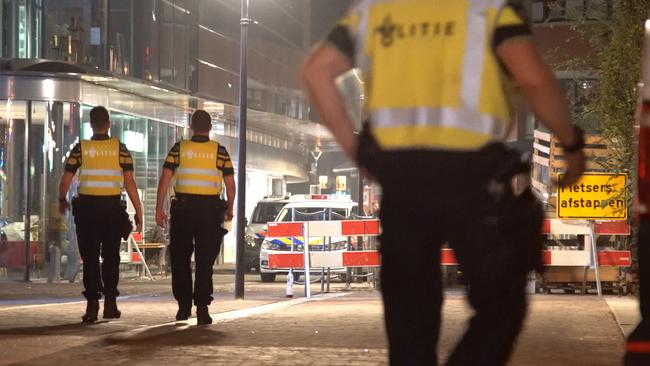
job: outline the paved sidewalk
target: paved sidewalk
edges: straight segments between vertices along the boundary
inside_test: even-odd
[[[120,303],[124,316],[119,320],[87,326],[79,324],[79,304],[69,304],[31,308],[0,308],[0,364],[14,363],[24,365],[177,365],[181,364],[246,365],[386,365],[387,357],[380,297],[378,293],[359,284],[349,295],[285,307],[259,313],[252,311],[255,307],[286,300],[280,296],[283,283],[270,284],[250,284],[260,292],[252,290],[246,301],[234,301],[225,284],[211,309],[226,318],[211,326],[190,326],[184,322],[172,322],[176,306],[169,295],[134,295]],[[537,295],[532,298],[530,314],[510,364],[516,366],[539,366],[558,365],[597,366],[620,365],[624,341],[620,330],[605,300],[594,296],[554,295]],[[447,292],[439,355],[444,360],[462,333],[471,312],[459,291]]]
[[[624,297],[605,297],[606,301],[617,321],[622,331],[625,336],[629,335],[634,329],[640,320],[639,300],[635,297],[629,296]]]

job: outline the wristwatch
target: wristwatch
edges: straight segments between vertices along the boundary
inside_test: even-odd
[[[572,153],[577,152],[583,150],[585,146],[584,133],[583,129],[578,126],[574,126],[574,133],[575,139],[572,145],[563,146],[563,151],[566,153]]]

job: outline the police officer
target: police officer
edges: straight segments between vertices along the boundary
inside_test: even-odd
[[[164,164],[157,192],[156,221],[161,226],[165,225],[166,216],[163,210],[164,201],[172,178],[175,174],[174,197],[171,203],[170,244],[169,248],[171,261],[173,294],[178,303],[177,320],[187,320],[191,314],[192,300],[196,306],[197,324],[212,324],[212,319],[209,314],[208,307],[212,301],[213,285],[212,279],[214,262],[219,253],[223,238],[227,231],[221,227],[224,221],[232,220],[235,185],[233,165],[225,147],[209,138],[212,126],[210,114],[202,110],[197,110],[192,116],[190,126],[193,132],[192,140],[184,140],[175,144],[170,151]],[[191,256],[195,252],[196,275],[193,288],[192,282]],[[225,182],[227,201],[222,201],[221,196]]]
[[[572,127],[566,100],[553,75],[536,51],[529,26],[517,2],[503,0],[366,0],[356,2],[302,68],[302,78],[316,108],[346,154],[382,185],[381,219],[382,287],[390,363],[394,365],[435,365],[442,296],[439,261],[441,244],[448,242],[454,250],[469,285],[468,297],[475,313],[464,336],[449,358],[448,365],[502,365],[506,363],[526,312],[525,286],[527,273],[541,252],[529,250],[538,242],[542,212],[529,190],[524,197],[515,197],[499,172],[508,170],[512,155],[501,143],[510,131],[512,81],[517,83],[534,113],[560,140],[565,150],[567,170],[561,185],[568,185],[577,181],[584,168],[583,143],[580,132]],[[361,135],[356,135],[335,82],[336,77],[358,66],[365,80],[365,111],[368,122]]]
[[[109,137],[110,125],[109,112],[103,107],[99,106],[92,109],[90,113],[90,122],[93,134],[90,140],[84,140],[76,144],[70,153],[60,182],[59,195],[59,211],[63,214],[70,207],[66,197],[74,176],[78,171],[78,198],[73,199],[73,213],[75,221],[80,254],[83,260],[83,273],[84,295],[87,300],[86,311],[81,321],[91,323],[97,320],[101,295],[105,295],[103,319],[119,318],[121,314],[117,307],[116,298],[119,294],[118,287],[121,237],[128,237],[131,227],[125,207],[120,200],[123,186],[135,208],[136,231],[141,231],[142,215],[142,207],[134,178],[133,160],[129,151],[118,139]],[[103,259],[100,272],[99,256]]]

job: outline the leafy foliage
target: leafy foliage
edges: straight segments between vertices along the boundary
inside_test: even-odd
[[[600,134],[607,141],[610,148],[608,159],[601,164],[608,170],[614,172],[624,172],[635,176],[636,154],[636,148],[634,128],[634,118],[637,100],[637,87],[640,77],[640,72],[643,42],[644,22],[650,8],[650,0],[619,0],[614,3],[614,11],[612,20],[609,24],[609,31],[604,36],[604,42],[600,39],[594,40],[593,44],[603,44],[598,50],[598,64],[596,70],[600,82],[597,94],[594,99],[589,102],[584,112],[588,115],[596,115],[600,123]]]

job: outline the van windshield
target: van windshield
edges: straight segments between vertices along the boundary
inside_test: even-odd
[[[251,223],[258,224],[265,224],[269,222],[273,222],[282,208],[286,204],[281,202],[259,202],[256,207],[252,216]]]
[[[347,217],[347,213],[345,208],[334,208],[312,207],[297,207],[295,208],[289,208],[285,209],[280,213],[278,221],[284,222],[299,221],[320,221],[341,220],[345,220]]]

